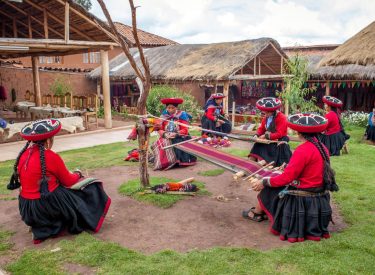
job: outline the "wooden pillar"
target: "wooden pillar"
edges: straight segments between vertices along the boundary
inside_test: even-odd
[[[41,98],[40,81],[39,77],[38,62],[38,56],[33,56],[32,59],[32,66],[33,78],[33,82],[35,98],[35,102],[36,106],[40,106],[42,105]]]
[[[225,96],[223,100],[223,105],[224,111],[227,115],[228,114],[228,110],[229,110],[228,104],[229,100],[228,101],[229,93],[229,81],[225,81],[224,83],[223,92],[224,96]]]
[[[233,101],[232,106],[232,127],[234,127],[235,123],[236,108],[236,104],[235,101]]]
[[[33,36],[32,32],[31,19],[30,15],[29,14],[28,17],[28,30],[29,38],[32,38],[32,34]]]
[[[44,9],[43,11],[44,23],[43,21],[44,27],[44,31],[45,39],[48,39],[49,38],[48,23],[48,17],[46,9]]]
[[[253,67],[254,75],[256,75],[256,57],[254,57],[253,62]]]
[[[284,113],[287,117],[289,114],[289,104],[288,100],[285,100],[284,105]],[[285,92],[289,93],[290,91],[290,82],[288,82],[287,85]]]
[[[13,34],[14,38],[17,38],[18,37],[17,26],[16,22],[16,18],[13,18]]]
[[[101,58],[102,76],[102,88],[103,94],[104,116],[104,120],[105,128],[107,129],[111,129],[112,127],[111,107],[110,98],[110,89],[109,70],[108,51],[101,50],[100,53]]]
[[[70,33],[69,26],[69,2],[66,2],[65,5],[65,29],[64,27],[65,31],[65,42],[68,43],[69,39],[69,31]]]
[[[101,84],[99,78],[97,81],[97,92],[98,98],[100,96],[101,92]]]
[[[326,81],[325,94],[325,95],[329,96],[330,94],[330,90],[329,81]]]
[[[280,75],[281,74],[283,74],[283,65],[284,61],[282,56],[281,59]]]

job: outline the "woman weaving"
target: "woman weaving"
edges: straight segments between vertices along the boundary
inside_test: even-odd
[[[87,229],[96,232],[100,230],[111,201],[104,191],[101,182],[94,179],[82,179],[82,175],[79,171],[69,172],[60,156],[51,150],[53,143],[54,135],[58,133],[61,128],[60,121],[53,119],[45,119],[30,123],[21,130],[21,136],[28,141],[17,157],[12,177],[7,187],[11,190],[21,187],[19,198],[19,208],[22,219],[31,228],[33,236],[33,242],[37,244],[50,237],[60,236],[66,229],[69,233],[75,234]],[[82,182],[88,185],[75,189],[71,189]]]
[[[202,118],[201,122],[202,128],[215,131],[226,133],[230,133],[232,128],[231,122],[225,118],[224,114],[223,105],[223,99],[225,96],[221,93],[215,93],[217,94],[212,94],[205,104],[204,109],[205,113]],[[204,133],[204,129],[203,131],[202,135]]]
[[[288,143],[289,139],[287,135],[287,121],[285,115],[279,111],[282,105],[281,101],[279,99],[272,97],[266,97],[257,101],[256,107],[265,114],[255,136],[262,139],[283,141],[279,144],[273,143],[269,144],[255,143],[250,152],[249,157],[250,159],[255,161],[264,160],[268,163],[273,161],[275,166],[279,166],[284,163],[288,163],[292,154]]]
[[[162,111],[161,119],[162,121],[161,128],[158,132],[160,137],[152,146],[155,159],[154,160],[154,170],[164,170],[169,169],[177,165],[181,167],[194,165],[196,162],[196,157],[180,150],[176,148],[168,149],[163,150],[163,147],[181,142],[192,138],[188,134],[188,128],[190,117],[186,112],[177,109],[178,105],[183,103],[183,98],[165,98],[160,101],[166,105],[166,109]]]
[[[368,124],[365,133],[366,139],[370,141],[374,144],[375,142],[375,106],[372,111],[373,112],[370,112],[368,120]]]
[[[329,191],[337,191],[338,187],[335,182],[334,176],[334,172],[330,166],[329,153],[327,149],[317,138],[317,134],[325,130],[329,122],[324,117],[317,115],[304,113],[290,116],[288,120],[288,126],[297,132],[302,144],[297,147],[293,154],[288,165],[282,174],[271,178],[266,177],[254,183],[252,187],[253,191],[261,191],[258,195],[258,205],[247,211],[243,211],[243,216],[257,222],[265,220],[267,215],[271,222],[270,229],[273,234],[280,235],[280,240],[287,240],[290,242],[300,242],[306,240],[311,240],[318,241],[322,238],[329,238],[328,224],[331,220],[332,211],[330,205],[330,196]]]
[[[340,152],[344,145],[346,141],[350,136],[345,133],[342,123],[340,119],[339,108],[341,108],[343,104],[340,100],[334,97],[330,96],[324,96],[323,100],[326,112],[328,113],[324,116],[328,121],[328,125],[326,130],[325,130],[324,134],[320,135],[320,139],[323,144],[327,147],[331,156],[339,156]]]

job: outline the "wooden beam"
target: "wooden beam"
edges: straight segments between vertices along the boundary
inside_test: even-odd
[[[21,20],[18,20],[18,23],[22,25],[27,28],[29,28],[29,25],[25,23]],[[12,17],[6,13],[4,11],[0,10],[0,14],[1,14],[11,19],[12,19]],[[43,34],[42,34],[36,30],[31,30],[34,32],[38,34],[43,37]],[[29,16],[31,21],[31,18],[29,14],[28,16],[28,18]],[[31,22],[30,21],[30,26],[31,26]]]
[[[110,87],[109,70],[108,51],[100,51],[101,56],[102,76],[102,87],[103,93],[104,115],[104,120],[105,128],[108,129],[112,128],[111,106],[110,99]]]
[[[256,74],[256,57],[254,57],[253,61],[254,65],[253,63],[254,70],[253,68],[254,74],[255,76]]]
[[[27,44],[32,45],[43,45],[52,44],[49,46],[57,45],[55,44],[69,45],[74,46],[72,45],[88,46],[88,48],[96,48],[104,46],[110,47],[115,46],[117,46],[117,43],[103,41],[105,42],[97,41],[84,41],[70,40],[68,44],[65,43],[65,40],[61,39],[26,39],[8,38],[2,39],[0,39],[0,44],[4,43],[8,44],[12,44],[13,43],[19,45],[23,45]]]
[[[65,26],[66,17],[64,21],[63,20],[56,16],[51,12],[47,9],[38,4],[35,3],[29,0],[24,0],[25,2],[34,7],[46,13],[51,18],[57,22],[64,25]],[[89,40],[94,40],[94,39],[86,34],[75,27],[73,26],[69,26],[70,30],[71,29],[78,34],[85,38]],[[65,17],[67,12],[66,3],[69,7],[69,2],[66,2],[65,7]],[[68,18],[69,16],[69,11],[68,13]],[[69,20],[68,21],[69,23]]]
[[[331,95],[330,94],[330,92],[329,81],[326,81],[325,94],[327,96]]]
[[[284,59],[285,58],[281,57],[281,61],[280,74],[284,73],[283,72],[283,67],[284,63],[283,65]]]
[[[14,17],[12,18],[13,28],[13,35],[16,39],[18,37],[17,30],[16,18]]]
[[[259,69],[258,67],[259,73],[260,76],[261,74],[261,65],[260,58],[258,55],[258,63]]]
[[[223,93],[225,97],[223,99],[223,105],[224,111],[227,115],[228,114],[229,108],[228,104],[229,100],[229,81],[226,81],[224,82]]]
[[[32,57],[32,64],[33,80],[34,92],[35,98],[35,102],[36,106],[41,106],[42,104],[41,98],[40,83],[38,67],[38,56],[34,56],[36,57]]]
[[[269,66],[268,65],[268,64],[263,61],[260,57],[258,57],[261,63],[262,63],[275,74],[278,74]]]
[[[49,38],[48,25],[48,15],[46,9],[43,9],[43,17],[44,21],[43,19],[44,35],[45,39],[48,39]]]
[[[11,3],[7,1],[4,1],[2,2],[11,7],[22,14],[26,16],[28,16],[29,14],[23,10]],[[55,30],[55,29],[48,27],[49,31],[50,31],[63,38],[64,38],[64,35],[63,35]],[[30,15],[31,18],[33,20],[40,24],[42,26],[44,26],[44,23],[40,20],[36,18],[35,17]]]
[[[33,33],[31,23],[31,19],[29,14],[28,17],[28,34],[29,34],[28,36],[31,40],[33,36]]]
[[[115,35],[111,32],[102,27],[99,23],[93,20],[89,17],[83,14],[79,11],[70,6],[70,10],[77,15],[85,20],[89,23],[93,25],[101,30],[105,33],[106,33],[108,37],[109,37],[114,41],[118,41]],[[56,0],[56,2],[58,2],[63,5],[65,5],[65,1],[61,0]]]
[[[69,27],[70,23],[69,14],[69,2],[66,2],[65,5],[65,19],[64,24],[65,38],[65,42],[68,43],[70,39],[69,37],[70,31]]]

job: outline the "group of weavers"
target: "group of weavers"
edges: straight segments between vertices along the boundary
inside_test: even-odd
[[[329,155],[337,152],[338,146],[344,142],[345,137],[339,117],[327,114],[326,118],[312,114],[294,114],[287,119],[279,110],[282,102],[275,98],[263,98],[257,102],[257,107],[266,114],[256,135],[260,138],[280,141],[279,148],[276,144],[264,145],[255,144],[249,156],[259,159],[289,163],[282,175],[272,178],[265,178],[253,184],[253,190],[260,191],[258,198],[260,204],[243,213],[244,217],[257,221],[264,221],[267,215],[271,222],[273,232],[290,241],[301,241],[305,239],[316,240],[329,237],[328,224],[331,219],[331,212],[329,191],[334,191],[338,189],[334,179],[334,174],[330,166]],[[80,171],[70,172],[59,155],[51,150],[54,138],[61,128],[61,122],[55,119],[45,119],[28,124],[21,130],[21,136],[28,141],[19,154],[14,165],[14,170],[8,188],[13,190],[20,187],[19,208],[22,219],[32,230],[34,243],[39,243],[48,238],[58,236],[67,231],[71,233],[79,233],[85,230],[99,231],[111,202],[104,190],[101,181],[94,179],[85,179]],[[159,131],[160,139],[156,142],[164,142],[158,146],[177,143],[191,138],[188,133],[189,115],[185,112],[178,109],[178,105],[182,103],[182,99],[170,98],[161,100],[166,108],[163,112],[161,118],[163,122]],[[223,94],[214,94],[205,106],[205,114],[202,120],[202,125],[215,131],[230,132],[231,125],[225,117],[222,108]],[[187,166],[193,165],[197,162],[195,157],[174,147],[176,162],[172,165]],[[297,131],[302,142],[292,156],[287,141],[287,127]],[[340,103],[335,98],[325,97],[325,103],[332,107]],[[320,139],[317,135],[323,131],[327,134]],[[328,131],[330,126],[338,131]]]

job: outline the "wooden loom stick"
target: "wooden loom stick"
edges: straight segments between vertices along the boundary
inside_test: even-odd
[[[274,161],[273,161],[269,163],[256,171],[248,176],[249,177],[247,177],[242,180],[246,180],[250,178],[259,172],[265,169],[274,164]]]
[[[165,150],[166,149],[172,148],[178,145],[179,145],[190,142],[195,141],[201,138],[202,137],[194,137],[196,138],[192,138],[188,140],[187,140],[177,143],[166,146],[161,148],[161,149]]]

